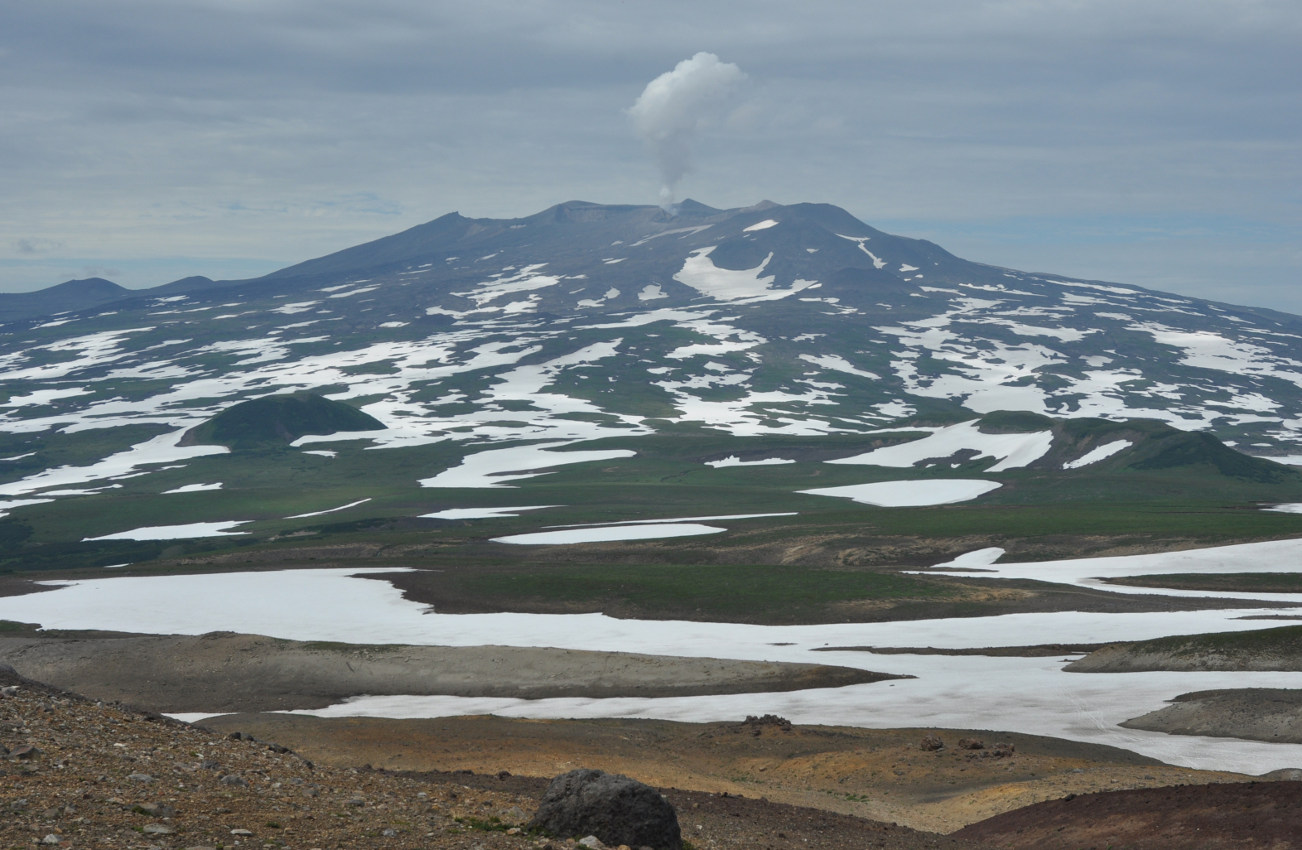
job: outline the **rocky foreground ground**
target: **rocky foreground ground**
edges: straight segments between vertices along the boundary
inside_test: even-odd
[[[548,779],[507,773],[405,772],[314,763],[307,756],[243,733],[187,725],[157,715],[75,696],[0,670],[0,848],[87,847],[132,850],[198,850],[202,848],[434,848],[438,850],[563,850],[581,845],[601,849],[590,839],[540,835],[523,828],[536,808]],[[913,850],[978,850],[982,848],[1143,848],[1149,850],[1298,847],[1302,833],[1302,782],[1242,783],[1182,786],[1066,796],[990,818],[949,836],[888,823],[731,793],[661,789],[674,807],[690,848],[801,848]],[[968,759],[959,748],[928,750],[925,738],[894,755],[901,772],[876,780],[883,791],[917,766],[956,777],[981,762],[1007,764],[1021,755]],[[794,753],[815,740],[772,719],[735,725],[736,742],[769,740],[768,759],[809,766]],[[501,749],[484,752],[475,734],[450,734],[441,741],[443,751],[461,751],[480,762],[505,756]],[[675,754],[666,750],[659,776],[674,776]],[[1043,754],[1023,760],[1017,772],[1048,764]],[[593,731],[567,727],[556,743]],[[576,747],[571,754],[581,760],[593,751]]]
[[[574,847],[574,840],[530,834],[517,828],[529,820],[542,793],[542,780],[467,774],[400,775],[383,771],[318,765],[280,746],[245,737],[203,729],[110,704],[89,701],[9,675],[0,675],[0,789],[0,848],[69,847],[175,850],[183,848],[426,848],[478,850]],[[835,814],[715,794],[669,791],[687,839],[695,848],[861,848],[963,850],[980,844]]]

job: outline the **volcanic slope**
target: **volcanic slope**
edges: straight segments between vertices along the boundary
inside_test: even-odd
[[[1302,501],[1283,471],[1240,475],[1243,460],[1214,441],[1259,455],[1291,455],[1302,438],[1302,319],[1127,287],[964,262],[931,243],[884,234],[831,205],[799,204],[720,210],[688,201],[675,210],[569,202],[520,220],[469,219],[453,213],[401,233],[243,282],[192,278],[126,295],[100,287],[68,287],[68,311],[8,321],[0,338],[0,511],[0,540],[25,547],[25,567],[134,562],[186,544],[149,542],[173,538],[257,541],[303,532],[304,516],[360,523],[468,519],[470,512],[574,504],[588,487],[587,507],[498,524],[498,539],[546,525],[710,515],[787,515],[839,495],[864,505],[923,506],[962,499],[1015,500],[1009,481],[972,478],[974,472],[1011,473],[1044,456],[1041,425],[1019,426],[1021,449],[991,449],[992,414],[1154,421],[1206,436],[1156,464],[1162,471],[1210,461],[1216,475],[1272,486],[1224,491],[1233,500]],[[184,433],[251,400],[308,391],[374,418],[383,429],[301,437],[284,447],[229,453],[225,445],[182,445]],[[951,442],[948,463],[881,464],[870,474],[849,458],[927,436]],[[1134,439],[1121,434],[1060,458],[1062,474],[1106,471]],[[908,478],[925,465],[928,476],[958,478],[901,502],[892,485],[864,500],[834,488]],[[1227,535],[1258,539],[1296,533],[1298,520],[1276,516]],[[681,468],[687,460],[727,489],[674,490],[697,479]],[[527,485],[530,500],[472,500],[488,491]],[[50,300],[0,298],[0,315],[18,315]],[[1167,492],[1221,494],[1220,487],[1187,478]],[[681,523],[660,534],[707,535],[712,530]],[[1115,490],[1116,482],[1094,482],[1094,493]]]

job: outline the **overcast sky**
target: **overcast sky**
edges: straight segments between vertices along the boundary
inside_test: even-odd
[[[773,201],[834,203],[882,230],[932,240],[968,259],[1027,270],[1126,282],[1203,297],[1302,312],[1302,5],[1298,0],[731,0],[632,2],[597,0],[41,0],[0,6],[0,291],[28,290],[97,274],[131,287],[153,286],[194,273],[220,278],[248,277],[401,230],[454,210],[471,217],[518,217],[573,198],[607,203],[657,203],[662,179],[628,112],[650,81],[704,50],[741,69],[731,95],[696,135],[678,194],[721,208]]]

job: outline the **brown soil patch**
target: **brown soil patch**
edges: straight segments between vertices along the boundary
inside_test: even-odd
[[[574,850],[574,840],[505,832],[508,828],[526,823],[537,807],[542,781],[463,774],[396,775],[381,771],[338,768],[312,762],[276,744],[222,734],[61,693],[0,671],[0,686],[18,685],[15,690],[0,694],[0,782],[5,817],[0,818],[0,846],[176,850],[201,847],[386,848],[393,850]],[[697,849],[748,850],[856,850],[868,846],[893,850],[980,850],[976,843],[818,811],[710,794],[668,791],[685,835]]]
[[[375,646],[295,641],[218,631],[200,636],[145,636],[54,639],[43,637],[0,637],[0,662],[8,663],[25,676],[100,699],[122,701],[158,712],[225,712],[320,708],[357,695],[445,695],[535,699],[565,697],[664,697],[802,690],[880,681],[900,677],[826,665],[673,657],[546,648],[381,645]]]
[[[1255,783],[1192,786],[1113,792],[1052,801],[1005,814],[960,830],[954,837],[968,838],[1011,850],[1043,850],[1089,848],[1113,848],[1129,850],[1249,850],[1281,850],[1298,847],[1302,829],[1302,782]]]
[[[1246,688],[1196,692],[1179,695],[1166,707],[1119,724],[1125,727],[1173,734],[1239,738],[1277,743],[1302,743],[1302,690]]]
[[[892,730],[737,723],[693,724],[651,720],[518,720],[487,716],[408,720],[265,715],[232,715],[203,722],[223,732],[239,730],[284,743],[317,762],[341,766],[371,765],[394,770],[491,772],[502,769],[518,775],[548,777],[582,765],[624,774],[654,785],[723,793],[833,811],[942,833],[1031,803],[1101,790],[1249,779],[1235,774],[1203,772],[1168,766],[1120,749],[1020,734],[947,730]],[[927,734],[937,735],[946,745],[939,751],[924,751],[919,744]],[[996,758],[993,746],[1001,741],[1014,745],[1012,755]],[[961,738],[981,739],[984,750],[960,749]]]

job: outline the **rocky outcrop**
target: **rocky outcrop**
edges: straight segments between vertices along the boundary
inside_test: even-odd
[[[1282,743],[1302,743],[1302,690],[1249,688],[1203,691],[1184,694],[1176,697],[1164,708],[1121,723],[1123,727],[1171,734],[1237,738]]]
[[[564,838],[580,838],[592,835],[608,846],[650,847],[654,850],[681,850],[683,845],[676,813],[671,805],[654,789],[628,777],[598,770],[580,769],[556,777],[548,786],[530,826]]]
[[[1070,672],[1103,672],[1108,673],[1158,671],[1302,671],[1302,626],[1286,626],[1275,628],[1233,632],[1170,636],[1151,640],[1106,645],[1062,668]]]

